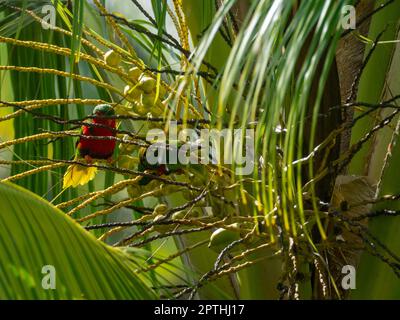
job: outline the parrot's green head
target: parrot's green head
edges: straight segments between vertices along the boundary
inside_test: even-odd
[[[113,107],[107,104],[102,104],[98,105],[94,108],[93,113],[94,116],[98,116],[99,118],[94,117],[93,120],[94,123],[97,123],[109,126],[113,128],[115,128],[115,119],[109,118],[107,118],[115,115],[115,111],[114,111]],[[104,117],[106,118],[101,118]]]
[[[111,106],[107,104],[99,104],[101,105],[97,105],[93,110],[93,115],[106,116],[114,116],[115,114],[114,108]]]

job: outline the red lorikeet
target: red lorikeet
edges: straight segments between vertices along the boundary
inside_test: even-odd
[[[76,152],[74,160],[85,159],[88,164],[90,164],[97,160],[105,160],[110,161],[113,155],[116,143],[116,140],[108,140],[92,139],[84,137],[80,137],[76,144]],[[106,117],[115,115],[114,109],[109,105],[103,104],[95,107],[93,111],[93,116],[99,116],[99,118],[94,117],[90,123],[102,125],[100,126],[95,126],[83,125],[81,129],[81,134],[84,136],[110,136],[115,137],[116,135],[115,131],[116,123],[115,119],[106,118]],[[64,177],[63,188],[74,187],[85,184],[94,178],[98,168],[92,167],[87,167],[77,164],[73,164],[68,167]]]

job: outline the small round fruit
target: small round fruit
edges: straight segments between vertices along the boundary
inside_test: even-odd
[[[141,116],[146,116],[148,112],[148,108],[147,110],[146,106],[141,103],[134,105],[133,108],[134,111]]]
[[[139,85],[140,89],[147,93],[150,93],[155,89],[157,81],[154,79],[150,77],[146,76],[142,76],[139,81]]]
[[[162,215],[168,210],[168,206],[164,204],[158,204],[154,209],[153,211],[155,213],[153,214]]]
[[[157,196],[167,196],[172,194],[180,190],[178,186],[166,184],[164,184],[163,183],[159,185],[159,191],[157,192]]]
[[[151,94],[142,94],[141,99],[142,104],[149,108],[150,108],[156,105],[157,102],[155,94],[149,93]]]
[[[132,86],[127,85],[124,89],[124,95],[128,100],[133,101],[138,101],[142,92],[139,89],[135,88],[130,87]]]
[[[127,191],[130,198],[133,199],[139,197],[143,192],[140,186],[136,185],[130,185],[127,187]]]
[[[230,244],[235,241],[240,239],[240,233],[239,231],[235,231],[229,230],[222,228],[218,229],[212,233],[208,246],[211,249],[219,253],[220,252]],[[232,227],[238,227],[237,223],[230,225]]]
[[[158,103],[152,107],[150,111],[151,115],[155,117],[160,117],[164,114],[164,110],[160,104]]]
[[[180,210],[182,211],[175,212],[171,217],[172,220],[181,220],[187,218],[188,215],[186,210]]]
[[[162,188],[160,188],[160,183],[158,180],[154,179],[150,179],[150,180],[146,185],[142,185],[142,187],[144,191],[144,193],[153,192],[151,193],[155,196],[153,197],[157,197],[161,196],[162,190]],[[145,170],[146,173],[148,173],[152,174],[152,172]],[[146,179],[149,178],[145,176],[141,179]]]
[[[146,107],[148,112],[153,116],[157,117],[161,116],[164,112],[163,105],[159,102],[161,101],[154,99],[156,98],[155,94],[151,93],[152,94],[147,94],[143,93],[141,99],[142,104]]]
[[[127,155],[131,154],[137,147],[133,144],[129,143],[120,143],[119,146],[119,150],[120,154]],[[124,135],[124,136],[122,139],[122,140],[127,142],[132,140],[130,138],[128,135]]]
[[[116,52],[113,50],[108,50],[104,55],[104,60],[107,65],[113,67],[117,67],[120,63],[122,59],[120,55]]]
[[[129,69],[128,74],[129,78],[133,83],[137,83],[139,79],[142,74],[142,72],[139,68],[135,67],[133,67]]]

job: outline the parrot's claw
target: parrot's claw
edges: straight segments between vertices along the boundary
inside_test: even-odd
[[[91,156],[87,155],[84,157],[85,161],[89,164],[92,164],[93,162],[93,158]]]
[[[110,165],[112,165],[114,163],[114,159],[111,157],[107,159],[107,163]]]

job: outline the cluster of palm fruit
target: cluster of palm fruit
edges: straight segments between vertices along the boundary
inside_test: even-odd
[[[212,221],[223,217],[234,216],[237,209],[227,206],[225,202],[236,201],[237,197],[234,190],[226,189],[231,183],[230,176],[224,172],[220,172],[217,167],[197,165],[168,164],[160,163],[150,164],[146,158],[147,148],[128,143],[120,143],[119,148],[118,163],[119,167],[137,171],[152,175],[188,183],[193,186],[202,188],[208,183],[214,196],[205,198],[197,202],[189,209],[179,211],[170,216],[170,220],[195,219],[201,219],[208,218]],[[117,114],[132,114],[130,108],[139,116],[160,116],[165,112],[166,102],[161,100],[167,93],[161,86],[157,85],[157,81],[144,73],[137,67],[131,67],[127,72],[129,80],[124,89],[124,96],[129,107],[117,109]],[[145,175],[135,184],[131,184],[126,188],[130,199],[135,199],[146,193],[152,193],[153,196],[161,198],[179,191],[188,202],[193,199],[199,194],[183,187],[164,183]],[[232,242],[243,238],[251,226],[237,222],[228,224],[225,228],[218,228],[210,235],[209,248],[219,252]],[[161,224],[157,225],[157,221],[164,219],[169,206],[162,203],[155,207],[153,213],[142,217],[143,221],[155,222],[153,230],[160,233],[172,231],[176,226],[172,224]],[[105,62],[111,67],[119,67],[122,59],[120,55],[112,50],[105,54]],[[128,142],[134,140],[129,135],[121,137]],[[144,123],[145,128],[152,128],[155,124]],[[181,142],[172,142],[177,148]],[[205,210],[206,207],[215,209],[210,211]]]
[[[125,86],[124,91],[124,98],[131,103],[136,114],[143,116],[150,114],[154,116],[160,116],[165,110],[165,105],[161,100],[166,92],[164,88],[160,86],[157,86],[157,80],[147,75],[134,65],[127,72],[130,83]],[[106,64],[113,67],[118,67],[122,61],[122,57],[116,52],[112,50],[105,53],[104,59]]]

